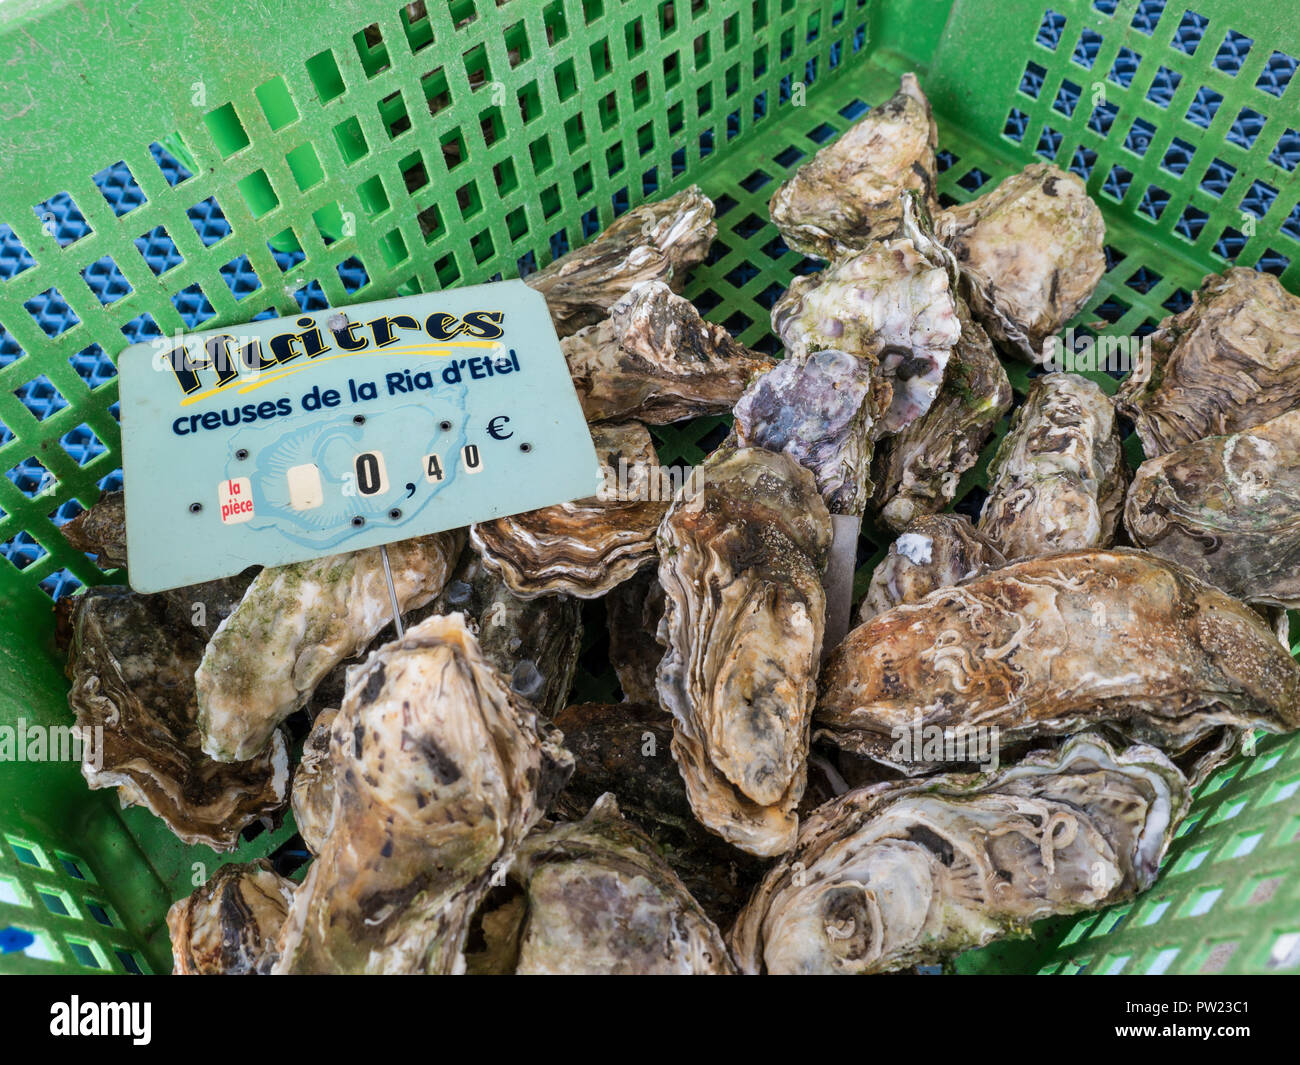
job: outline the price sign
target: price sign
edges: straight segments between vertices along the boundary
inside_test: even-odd
[[[130,583],[137,591],[152,592],[231,575],[253,564],[280,565],[409,538],[588,496],[602,484],[597,457],[543,298],[518,280],[310,313],[134,345],[118,358]]]

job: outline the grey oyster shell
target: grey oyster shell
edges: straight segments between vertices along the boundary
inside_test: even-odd
[[[623,815],[648,835],[700,905],[721,928],[729,926],[763,871],[762,861],[731,846],[703,826],[694,816],[682,777],[671,755],[672,717],[655,704],[625,702],[614,704],[577,704],[564,709],[555,719],[576,762],[573,776],[555,803],[555,814],[569,820],[581,819],[605,792],[615,792]]]
[[[378,547],[264,570],[255,578],[235,611],[222,623],[209,643],[195,674],[204,752],[221,761],[247,759],[262,750],[277,725],[307,703],[316,687],[339,662],[362,651],[392,619],[392,608]],[[426,603],[440,591],[464,543],[462,531],[458,530],[387,544],[399,609],[405,611]]]
[[[93,741],[82,745],[82,773],[91,789],[116,788],[123,806],[144,805],[186,843],[207,845],[218,851],[233,850],[244,827],[261,819],[277,823],[289,796],[289,756],[283,732],[271,729],[262,748],[251,760],[224,763],[212,760],[200,749],[194,674],[204,647],[204,634],[192,625],[175,623],[166,596],[140,594],[121,587],[99,586],[71,599],[71,640],[66,670],[72,686],[67,699],[79,726]]]
[[[608,318],[563,340],[561,344],[585,416],[589,422],[634,419],[646,424],[666,424],[697,416],[728,412],[751,377],[772,367],[773,360],[738,343],[723,327],[703,320],[694,306],[658,280],[638,284],[612,307]]]
[[[598,598],[645,567],[653,565],[655,558],[655,532],[672,496],[672,488],[664,484],[650,432],[638,423],[601,424],[590,427],[600,466],[605,470],[605,483],[598,495],[474,525],[470,528],[470,540],[487,565],[500,573],[511,592],[523,598],[562,592],[582,599]],[[620,499],[618,481],[625,480],[625,491]]]
[[[962,333],[953,351],[941,387],[929,410],[898,432],[878,443],[872,472],[877,485],[873,501],[882,522],[896,533],[902,531],[914,519],[943,510],[955,500],[962,475],[975,465],[987,440],[1014,400],[1010,381],[983,328],[974,322],[964,301],[957,299],[956,305]]]
[[[651,280],[665,281],[675,289],[681,289],[690,268],[703,261],[717,233],[712,202],[694,185],[668,198],[634,207],[586,245],[568,253],[523,280],[545,297],[558,334],[563,338],[603,319],[611,307],[638,283]]]
[[[1188,309],[1165,319],[1149,337],[1151,357],[1140,362],[1122,384],[1114,400],[1119,411],[1132,420],[1149,459],[1212,435],[1232,434],[1274,418],[1300,406],[1300,298],[1286,291],[1273,275],[1236,267],[1220,275],[1207,276]]]
[[[625,701],[657,704],[656,674],[664,650],[657,640],[657,632],[664,610],[664,593],[654,570],[645,570],[610,591],[605,600],[610,662],[616,672]]]
[[[330,758],[330,745],[333,725],[338,713],[338,709],[325,709],[318,714],[304,743],[300,760],[294,772],[291,796],[291,806],[298,831],[306,847],[313,855],[319,854],[329,833],[333,814],[333,768]]]
[[[1081,178],[1047,163],[1036,163],[1009,177],[979,198],[941,212],[935,222],[937,237],[953,251],[961,269],[963,294],[992,339],[1013,354],[1029,362],[1044,362],[1046,338],[1053,337],[1088,301],[1105,271],[1105,224],[1100,210],[1088,196]]]
[[[1122,445],[1111,402],[1097,384],[1073,374],[1050,373],[1033,380],[1024,404],[1014,413],[1009,431],[999,446],[988,468],[988,492],[978,524],[981,532],[997,543],[1008,560],[1061,550],[1113,546],[1123,505],[1126,484]]]
[[[699,485],[676,499],[661,525],[659,578],[667,601],[658,639],[667,649],[656,678],[661,704],[674,715],[673,753],[680,767],[693,810],[704,825],[741,849],[764,857],[784,852],[793,844],[797,827],[796,808],[805,786],[809,723],[824,630],[825,596],[820,579],[831,540],[831,520],[811,474],[786,455],[755,448],[723,447],[698,466]]]
[[[779,974],[862,974],[887,972],[940,961],[1003,936],[1029,934],[1031,923],[1045,917],[1096,909],[1131,898],[1152,885],[1167,847],[1190,806],[1189,790],[1179,771],[1156,749],[1140,745],[1117,751],[1101,738],[1085,734],[1071,738],[1060,750],[1035,754],[992,776],[953,773],[916,784],[885,783],[852,791],[818,809],[801,827],[798,846],[769,873],[736,923],[731,939],[742,972]]]
[[[854,629],[829,659],[822,675],[816,718],[818,736],[915,776],[942,767],[913,741],[918,727],[937,726],[956,741],[969,726],[997,727],[1001,747],[1036,737],[1064,735],[1095,727],[1110,727],[1131,741],[1150,743],[1173,755],[1185,753],[1225,727],[1287,732],[1300,728],[1300,669],[1257,613],[1179,567],[1140,550],[1075,550],[1021,561],[891,610]]]
[[[128,563],[125,521],[125,497],[122,491],[104,493],[94,505],[61,526],[60,530],[73,548],[96,556],[99,565],[106,568],[125,568]]]
[[[1140,467],[1129,490],[1124,522],[1134,542],[1159,556],[1177,562],[1234,597],[1250,603],[1300,609],[1300,413],[1298,409],[1259,425],[1230,435],[1210,437],[1149,460]]]
[[[512,691],[548,719],[567,705],[581,649],[583,628],[579,601],[570,596],[557,594],[524,600],[511,592],[501,577],[469,547],[439,596],[425,610],[429,613],[449,614],[457,611],[465,615],[484,656],[505,676]]]
[[[559,824],[534,833],[522,844],[508,877],[519,893],[492,914],[482,916],[491,966],[479,970],[534,975],[732,975],[736,971],[721,933],[641,831],[622,818],[615,796],[607,794],[598,799],[587,816],[577,823]]]
[[[171,906],[166,916],[173,954],[173,975],[268,975],[276,959],[276,940],[288,912],[296,884],[276,873],[269,860],[261,859],[252,863],[222,865],[205,884]]]
[[[785,453],[813,473],[829,512],[861,516],[872,491],[870,472],[873,449],[874,398],[873,375],[868,364],[846,352],[826,349],[801,357],[787,358],[751,384],[734,408],[736,440],[741,447],[759,447]]]
[[[937,131],[930,105],[913,73],[905,73],[895,96],[874,108],[833,142],[822,148],[775,192],[770,204],[770,215],[789,247],[801,253],[832,260],[865,248],[870,242],[894,235],[901,221],[900,195],[913,189],[933,204],[936,170]]]
[[[462,951],[470,918],[488,890],[496,868],[503,869],[565,782],[574,764],[557,736],[509,691],[499,673],[486,661],[460,615],[434,616],[407,630],[403,638],[378,649],[350,673],[349,687],[331,733],[334,803],[331,830],[298,892],[280,938],[276,973],[452,973],[464,970]]]
[[[948,587],[1003,566],[1006,560],[996,545],[973,526],[967,516],[955,514],[936,514],[918,518],[894,541],[874,571],[865,597],[859,611],[859,622],[863,623],[900,604],[917,602],[936,589]]]

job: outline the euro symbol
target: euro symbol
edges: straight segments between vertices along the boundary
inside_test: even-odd
[[[504,440],[513,436],[513,432],[503,432],[501,427],[497,425],[498,422],[505,423],[511,419],[507,416],[496,416],[491,419],[488,424],[487,429],[488,434],[494,439],[499,440]]]

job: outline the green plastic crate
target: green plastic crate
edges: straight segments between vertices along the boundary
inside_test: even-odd
[[[864,110],[894,92],[900,72],[917,70],[938,116],[946,201],[964,200],[1037,157],[1082,171],[1107,220],[1111,266],[1078,324],[1105,319],[1114,335],[1145,331],[1228,261],[1273,270],[1292,291],[1300,289],[1299,87],[1288,84],[1300,49],[1300,23],[1290,5],[1213,0],[735,0],[488,2],[291,4],[280,0],[209,5],[200,17],[183,1],[8,0],[0,20],[0,228],[29,254],[0,267],[0,593],[0,722],[69,723],[61,661],[54,649],[50,589],[115,580],[65,544],[54,520],[71,499],[90,506],[119,463],[115,382],[81,372],[97,348],[114,356],[147,314],[162,332],[178,331],[197,300],[213,326],[293,311],[313,281],[332,305],[515,275],[608,224],[625,207],[696,181],[719,203],[719,243],[686,292],[749,345],[768,346],[768,307],[806,262],[780,244],[765,207],[778,181]],[[999,944],[961,959],[959,970],[1014,972],[1257,972],[1300,968],[1300,737],[1268,739],[1205,785],[1154,889],[1129,906],[1040,925],[1033,941]],[[0,769],[0,924],[36,935],[27,951],[0,955],[0,972],[169,970],[164,911],[223,862],[270,854],[292,835],[292,824],[250,840],[231,857],[180,844],[148,813],[86,789],[75,765],[18,763]],[[719,436],[719,418],[658,430],[663,460],[698,461]],[[599,603],[577,695],[608,698],[615,684],[601,660]],[[94,179],[122,162],[145,201],[119,215]],[[40,207],[69,196],[92,232],[67,246]],[[163,227],[180,261],[156,275],[135,239]],[[219,240],[192,225],[188,211],[212,198],[230,228]],[[78,322],[61,332],[28,309],[62,299]],[[193,175],[173,186],[156,163],[163,148]],[[111,267],[125,280],[106,290],[89,279]],[[866,530],[877,554],[859,571],[859,592],[886,539]],[[71,438],[103,442],[98,455],[68,447]],[[229,284],[234,264],[257,283]],[[367,282],[348,288],[359,262]]]

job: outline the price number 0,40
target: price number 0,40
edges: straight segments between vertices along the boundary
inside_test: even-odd
[[[383,494],[389,489],[389,482],[385,462],[382,452],[368,451],[357,455],[354,461],[354,470],[357,489],[362,496],[371,496]],[[446,474],[441,456],[436,452],[424,456],[422,461],[426,482],[435,483],[443,481]],[[466,473],[475,474],[483,469],[482,456],[477,445],[469,444],[460,449],[460,463]]]

